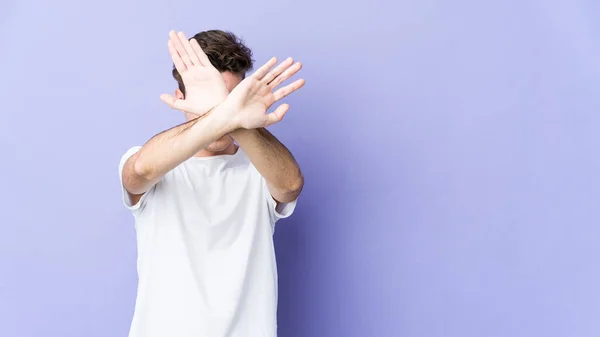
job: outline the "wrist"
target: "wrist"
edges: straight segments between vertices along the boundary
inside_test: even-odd
[[[242,127],[235,129],[229,133],[232,138],[237,141],[237,140],[245,135],[247,135],[251,132],[255,130],[256,129],[249,129],[241,128]]]
[[[236,130],[240,128],[240,123],[237,117],[235,112],[236,110],[231,106],[224,102],[214,107],[208,114],[228,133],[234,132]]]

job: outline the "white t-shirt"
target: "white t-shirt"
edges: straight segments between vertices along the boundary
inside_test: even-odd
[[[276,220],[292,215],[297,201],[277,206],[267,188],[266,181],[252,164],[240,147],[235,154],[201,158],[193,157],[168,173],[134,205],[123,187],[123,202],[135,217],[138,255],[138,292],[129,337],[275,337],[277,328],[276,318],[277,304],[277,272],[272,234]],[[122,158],[119,167],[120,179],[125,161],[138,150],[140,146],[129,149]]]

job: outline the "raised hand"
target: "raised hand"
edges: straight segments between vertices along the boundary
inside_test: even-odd
[[[223,104],[225,106],[232,111],[237,125],[242,128],[250,129],[269,126],[282,120],[289,108],[289,104],[281,104],[271,113],[267,114],[267,110],[276,102],[302,87],[305,83],[304,79],[300,79],[275,91],[277,86],[297,73],[302,67],[300,62],[295,63],[290,57],[273,69],[271,69],[277,62],[277,58],[273,58],[244,80],[233,89]]]
[[[169,34],[170,38],[168,42],[168,46],[170,54],[175,66],[181,77],[185,86],[185,99],[178,99],[168,94],[164,94],[159,98],[173,108],[198,115],[203,115],[212,108],[225,100],[229,93],[224,81],[220,73],[212,64],[195,39],[188,40],[182,32],[176,33],[172,30]]]

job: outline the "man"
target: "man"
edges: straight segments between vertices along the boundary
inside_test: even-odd
[[[119,169],[123,190],[123,202],[134,214],[138,251],[138,294],[129,337],[276,337],[277,275],[272,237],[275,222],[292,214],[303,185],[303,177],[298,165],[289,151],[264,128],[281,120],[290,106],[281,103],[271,114],[266,112],[273,104],[304,85],[303,79],[278,89],[280,84],[297,73],[302,66],[290,58],[276,66],[277,60],[273,58],[247,78],[244,73],[252,67],[251,52],[233,34],[214,30],[200,33],[188,40],[183,33],[171,32],[168,46],[175,68],[173,72],[180,85],[173,96],[165,94],[160,98],[172,107],[185,112],[187,122],[156,135],[141,147],[133,147],[122,157]]]

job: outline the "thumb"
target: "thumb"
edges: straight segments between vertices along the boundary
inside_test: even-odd
[[[184,106],[185,101],[183,100],[178,99],[173,96],[169,94],[161,94],[160,99],[172,108],[175,109],[184,111],[183,105]]]
[[[280,122],[283,118],[286,113],[289,109],[289,104],[282,104],[276,108],[272,113],[267,114],[267,126]]]

